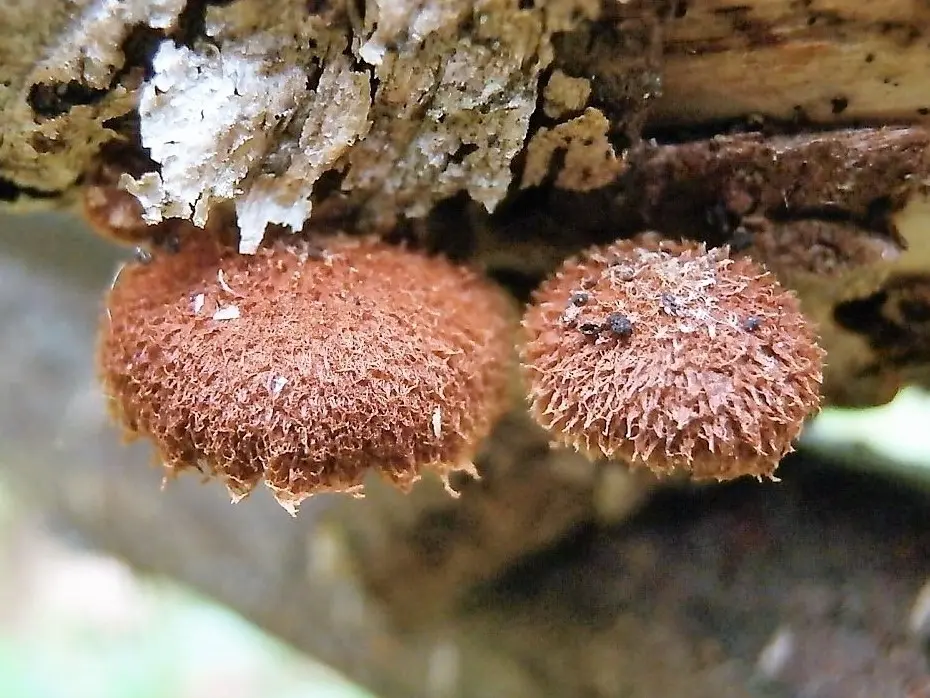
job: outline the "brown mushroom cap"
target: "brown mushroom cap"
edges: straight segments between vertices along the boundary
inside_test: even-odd
[[[727,479],[744,475],[771,476],[780,460],[791,448],[806,418],[819,408],[824,354],[793,293],[781,288],[774,277],[748,258],[731,259],[726,248],[708,250],[696,244],[661,243],[645,235],[637,241],[622,240],[606,248],[594,249],[567,263],[538,289],[522,323],[529,337],[521,351],[533,416],[558,440],[590,455],[621,459],[663,475],[682,470],[696,479]]]
[[[99,365],[114,414],[130,433],[150,436],[170,472],[194,468],[222,477],[235,499],[247,495],[261,479],[289,509],[308,496],[323,491],[357,492],[371,468],[405,489],[429,469],[444,477],[456,470],[474,472],[470,460],[506,404],[507,363],[512,352],[512,334],[506,297],[477,274],[447,262],[372,240],[338,236],[309,243],[294,238],[275,240],[254,255],[243,255],[199,229],[183,238],[178,253],[158,252],[149,262],[126,265],[109,295],[107,312],[102,316]]]
[[[80,197],[81,211],[91,230],[115,242],[133,245],[146,245],[151,242],[158,241],[178,225],[179,221],[170,219],[158,224],[148,225],[143,217],[143,206],[133,194],[120,188],[119,181],[123,173],[139,176],[156,167],[155,163],[133,151],[125,144],[114,142],[104,146],[96,161],[83,177]]]

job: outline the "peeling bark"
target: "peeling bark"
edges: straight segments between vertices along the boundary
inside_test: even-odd
[[[679,0],[667,28],[665,47],[664,94],[652,115],[657,122],[679,124],[726,120],[756,114],[775,119],[808,121],[824,124],[927,122],[930,117],[928,98],[930,7],[916,0],[887,0],[880,3],[816,0],[793,2],[782,0]]]

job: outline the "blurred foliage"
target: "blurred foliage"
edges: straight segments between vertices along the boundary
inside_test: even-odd
[[[884,406],[863,410],[834,408],[826,410],[807,428],[800,444],[827,460],[837,462],[847,467],[873,472],[904,481],[911,486],[930,489],[930,393],[916,388],[909,388],[901,391],[892,402]]]
[[[369,695],[326,668],[310,663],[305,657],[265,635],[233,613],[166,582],[140,576],[117,560],[78,549],[43,531],[37,523],[23,516],[0,488],[0,697],[5,698],[261,698],[364,698]]]

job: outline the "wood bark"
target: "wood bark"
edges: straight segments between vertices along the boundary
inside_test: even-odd
[[[665,34],[664,93],[652,115],[658,122],[679,124],[727,120],[753,114],[788,120],[799,119],[825,124],[873,122],[926,122],[929,114],[927,100],[929,58],[927,36],[930,8],[918,0],[892,0],[880,3],[816,0],[789,2],[782,0],[682,0],[677,3]]]
[[[175,182],[156,151],[141,152],[147,117],[137,108],[157,47],[170,40],[208,75],[218,57],[201,43],[209,26],[222,59],[263,68],[295,102],[278,104],[301,128],[270,127],[262,108],[232,120],[216,138],[255,136],[236,152],[271,177],[253,190],[320,177],[308,200],[319,224],[371,230],[392,227],[399,236],[481,266],[520,298],[567,256],[586,246],[649,229],[731,247],[761,260],[800,295],[830,354],[825,394],[833,404],[866,405],[888,401],[905,382],[930,383],[930,221],[927,113],[930,8],[919,0],[878,3],[780,0],[587,3],[400,3],[392,16],[387,2],[312,4],[332,22],[282,33],[299,2],[257,18],[249,3],[122,3],[119,12],[96,13],[106,2],[44,3],[38,16],[6,4],[0,31],[20,36],[18,53],[6,51],[0,102],[0,196],[21,207],[70,205],[88,184],[114,192],[120,170],[140,179],[156,165],[175,206],[192,192],[224,205],[211,168]],[[930,675],[920,643],[906,628],[908,607],[929,572],[919,497],[800,458],[786,464],[781,486],[662,487],[615,464],[592,464],[549,445],[517,404],[487,444],[479,464],[483,480],[461,483],[462,500],[448,500],[438,482],[423,482],[407,497],[374,484],[363,502],[323,496],[307,502],[295,523],[262,495],[231,507],[222,490],[182,477],[159,492],[159,472],[144,446],[121,447],[105,416],[93,373],[94,330],[117,253],[63,216],[3,218],[0,242],[0,427],[4,472],[19,491],[56,522],[138,567],[194,586],[386,697],[453,696],[919,696],[930,692]],[[368,121],[344,121],[319,151],[312,116],[326,103],[352,104],[341,88],[357,90]],[[305,55],[289,40],[312,35],[332,43],[364,35],[368,49],[354,58]],[[503,85],[513,113],[496,121],[471,102]],[[426,50],[405,29],[413,16],[434,35]],[[359,68],[383,50],[396,71]],[[474,80],[428,68],[437,65],[469,65]],[[209,161],[236,168],[211,141]],[[411,96],[416,88],[430,95],[432,112]],[[426,155],[410,143],[448,146]],[[315,154],[307,162],[290,159],[294,149]],[[117,133],[124,142],[100,147]]]

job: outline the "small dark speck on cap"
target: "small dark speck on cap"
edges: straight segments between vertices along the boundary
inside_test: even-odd
[[[761,325],[761,319],[757,316],[751,315],[745,319],[743,325],[746,330],[752,332],[756,331]]]
[[[840,114],[845,111],[848,106],[849,102],[848,98],[842,97],[836,97],[831,100],[831,109],[833,114]]]
[[[633,330],[633,325],[628,317],[618,312],[613,312],[608,315],[604,324],[604,328],[622,337],[627,337],[631,335]]]
[[[571,305],[578,306],[583,306],[588,302],[590,297],[588,293],[584,291],[575,291],[571,293],[569,301]]]

